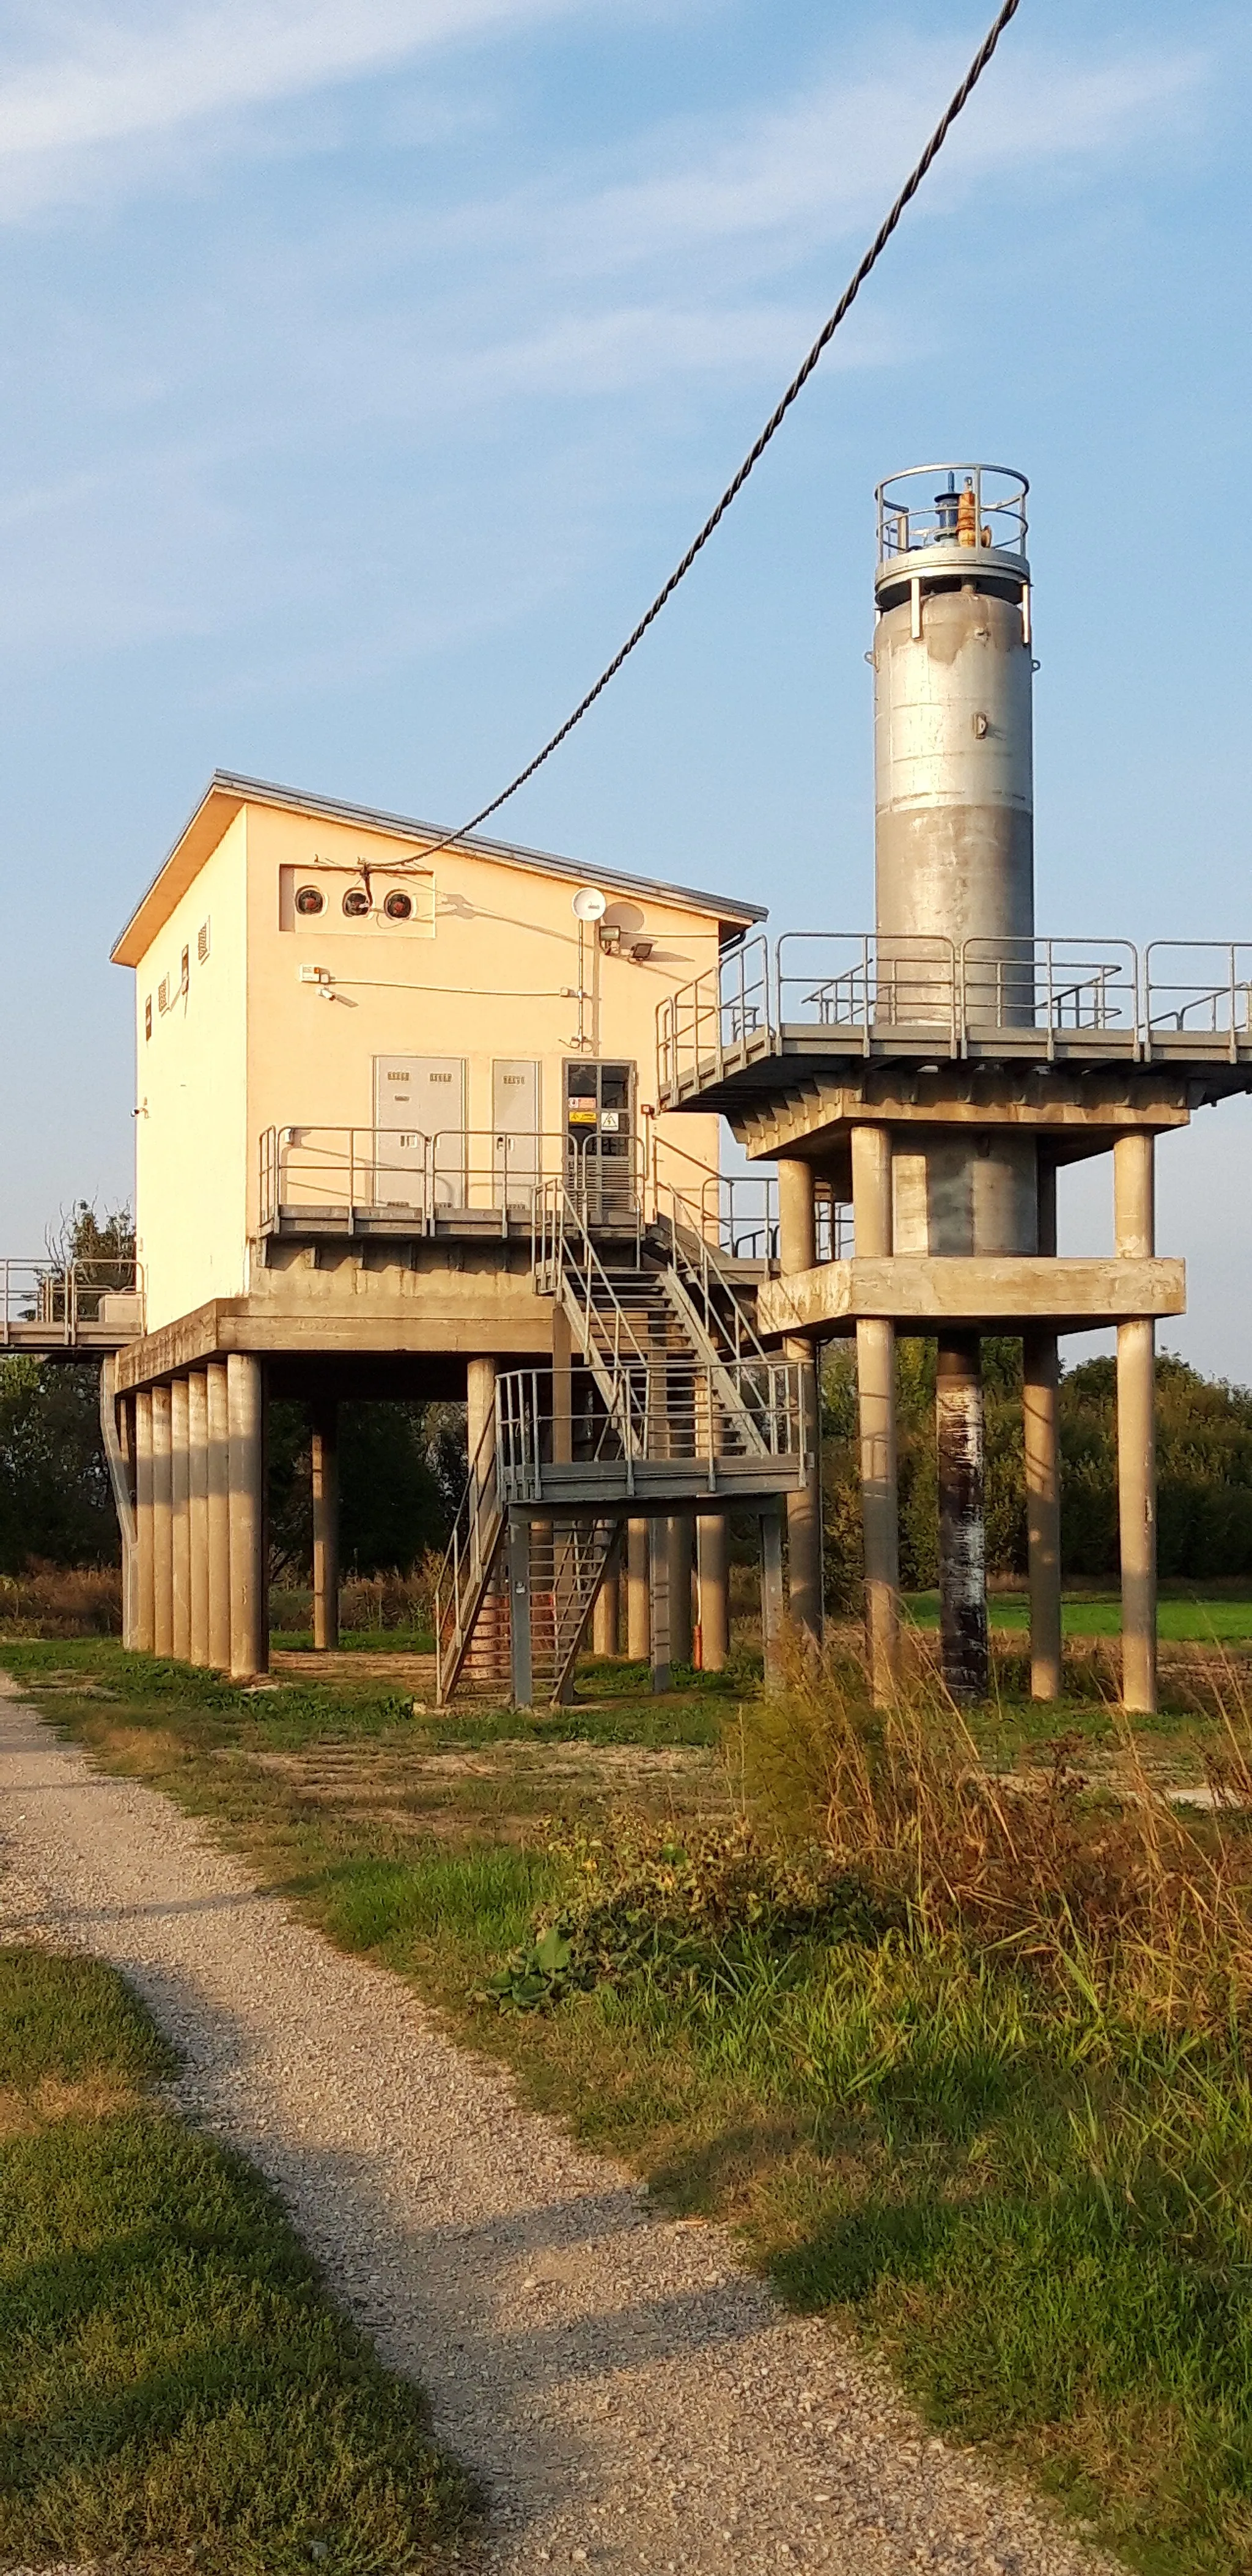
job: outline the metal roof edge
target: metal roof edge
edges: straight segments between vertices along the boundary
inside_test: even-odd
[[[574,859],[477,834],[452,832],[421,820],[217,769],[111,948],[111,962],[134,964],[135,958],[122,953],[170,865],[216,797],[241,804],[264,803],[422,843],[446,842],[450,847],[506,861],[550,875],[603,883],[606,887],[665,898],[745,929],[768,918],[768,907],[724,895],[610,867],[591,867]]]

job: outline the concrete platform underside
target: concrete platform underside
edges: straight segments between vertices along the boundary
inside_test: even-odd
[[[1135,1317],[1177,1316],[1185,1312],[1185,1264],[1176,1259],[1088,1259],[1016,1255],[946,1256],[900,1255],[829,1262],[763,1284],[758,1301],[759,1327],[768,1334],[852,1331],[862,1318],[887,1318],[901,1329],[932,1333],[941,1325],[1009,1331],[1045,1322],[1056,1332],[1094,1330]]]

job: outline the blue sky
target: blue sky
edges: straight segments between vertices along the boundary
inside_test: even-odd
[[[13,0],[0,11],[0,307],[8,391],[0,417],[0,849],[8,943],[4,1243],[25,1251],[72,1195],[127,1193],[132,1107],[128,978],[106,964],[109,941],[216,763],[454,823],[512,773],[593,676],[681,549],[811,338],[983,29],[983,10],[835,0],[379,0]],[[681,596],[584,729],[500,821],[523,840],[767,899],[776,924],[865,925],[873,910],[869,694],[873,485],[884,471],[931,455],[980,453],[1030,474],[1036,600],[1039,926],[1068,933],[1252,936],[1242,771],[1252,657],[1242,561],[1251,257],[1246,179],[1252,40],[1241,10],[1026,0],[981,92],[807,397]],[[1206,1365],[1252,1379],[1243,1279],[1252,1263],[1252,1114],[1211,1112],[1161,1153],[1161,1244],[1190,1258],[1192,1315],[1168,1339]],[[1070,1191],[1068,1248],[1104,1239],[1106,1174]]]

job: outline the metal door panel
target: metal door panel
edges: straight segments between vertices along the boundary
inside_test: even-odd
[[[493,1193],[495,1206],[529,1206],[533,1190],[540,1177],[540,1080],[537,1060],[494,1060],[492,1071],[493,1160]]]
[[[435,1207],[461,1206],[465,1198],[465,1060],[442,1057],[388,1056],[374,1059],[375,1103],[374,1123],[379,1136],[375,1197],[381,1203],[424,1204],[427,1183],[433,1172]]]

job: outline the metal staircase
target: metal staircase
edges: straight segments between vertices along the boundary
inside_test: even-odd
[[[591,1610],[628,1513],[672,1510],[711,1500],[761,1504],[801,1483],[811,1434],[802,1416],[800,1371],[764,1350],[737,1290],[698,1231],[682,1221],[681,1203],[624,1249],[619,1231],[602,1259],[579,1194],[554,1182],[537,1197],[533,1246],[535,1288],[552,1298],[567,1331],[554,1334],[553,1365],[505,1373],[497,1379],[494,1415],[479,1443],[436,1591],[438,1697],[557,1702],[566,1694]]]

